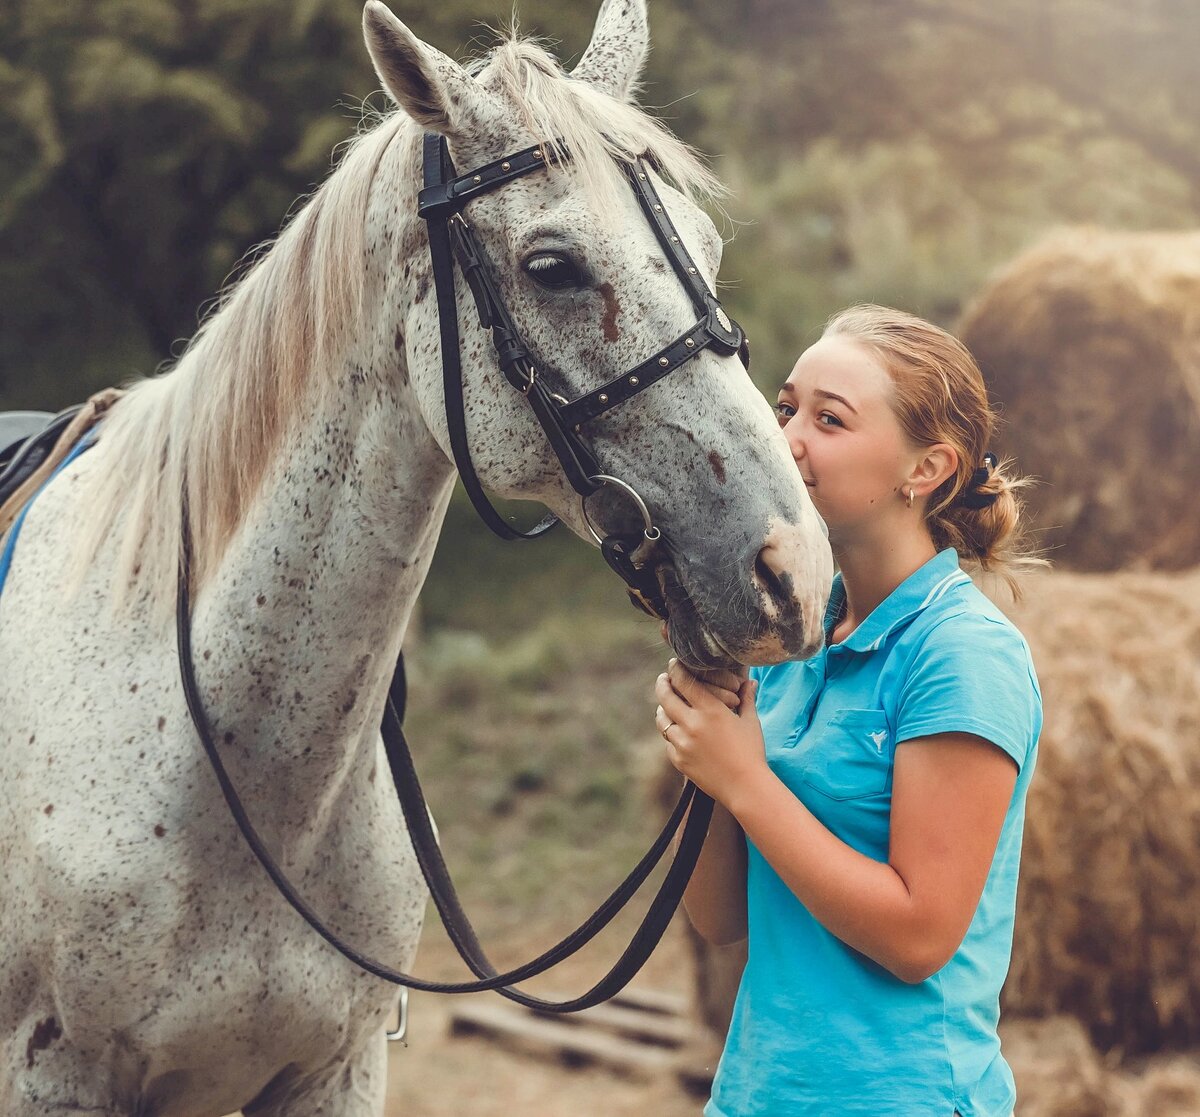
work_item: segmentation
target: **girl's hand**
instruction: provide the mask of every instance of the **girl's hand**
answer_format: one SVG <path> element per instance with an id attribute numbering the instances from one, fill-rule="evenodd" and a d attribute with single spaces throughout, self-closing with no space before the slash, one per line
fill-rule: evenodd
<path id="1" fill-rule="evenodd" d="M 666 673 L 657 678 L 655 692 L 660 704 L 656 714 L 656 725 L 666 741 L 668 758 L 674 767 L 704 791 L 723 803 L 742 783 L 766 770 L 765 747 L 754 701 L 755 683 L 739 679 L 736 705 L 716 696 L 707 684 L 676 660 L 672 660 Z M 734 693 L 721 686 L 727 695 Z"/>
<path id="2" fill-rule="evenodd" d="M 737 672 L 725 669 L 714 669 L 705 671 L 701 674 L 692 676 L 730 709 L 737 711 L 740 701 L 740 687 L 747 677 L 745 666 Z M 669 643 L 667 625 L 664 621 L 660 630 L 664 643 Z M 669 668 L 677 663 L 674 658 L 669 661 Z"/>

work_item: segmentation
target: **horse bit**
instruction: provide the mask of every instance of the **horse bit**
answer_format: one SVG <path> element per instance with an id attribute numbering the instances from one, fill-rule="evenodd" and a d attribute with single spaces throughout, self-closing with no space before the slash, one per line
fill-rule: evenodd
<path id="1" fill-rule="evenodd" d="M 502 300 L 487 256 L 462 213 L 470 201 L 547 165 L 543 147 L 532 147 L 457 177 L 444 138 L 427 133 L 424 143 L 424 187 L 419 193 L 418 212 L 427 224 L 439 314 L 448 431 L 455 462 L 469 497 L 485 523 L 503 539 L 537 538 L 558 521 L 552 514 L 526 533 L 510 526 L 489 502 L 474 468 L 467 443 L 454 268 L 456 257 L 472 292 L 482 326 L 489 329 L 505 378 L 527 398 L 582 506 L 585 523 L 608 563 L 628 585 L 631 597 L 647 611 L 664 618 L 668 610 L 653 572 L 636 560 L 637 549 L 662 538 L 643 499 L 627 482 L 603 472 L 580 432 L 584 424 L 632 398 L 708 348 L 725 357 L 737 353 L 748 368 L 748 345 L 743 330 L 730 319 L 700 276 L 650 180 L 650 166 L 644 157 L 618 161 L 659 241 L 700 316 L 695 325 L 634 369 L 571 401 L 550 390 Z M 190 625 L 191 535 L 185 488 L 176 614 L 176 625 L 183 690 L 191 717 L 229 808 L 248 845 L 281 894 L 318 934 L 350 961 L 377 977 L 407 988 L 452 994 L 493 990 L 518 1003 L 545 1012 L 575 1012 L 615 996 L 639 970 L 660 939 L 678 905 L 706 835 L 713 803 L 688 781 L 669 819 L 639 863 L 582 925 L 532 961 L 501 974 L 488 959 L 460 903 L 443 858 L 403 732 L 404 680 L 402 656 L 385 702 L 381 733 L 393 781 L 416 856 L 447 934 L 477 981 L 452 983 L 421 980 L 375 960 L 345 942 L 323 922 L 286 877 L 253 826 L 220 757 L 194 674 Z M 662 858 L 682 825 L 678 848 L 629 945 L 605 976 L 579 997 L 557 1003 L 522 992 L 513 985 L 541 973 L 580 950 L 626 906 Z M 634 502 L 642 519 L 642 532 L 600 534 L 586 511 L 586 498 L 606 486 L 614 486 Z"/>

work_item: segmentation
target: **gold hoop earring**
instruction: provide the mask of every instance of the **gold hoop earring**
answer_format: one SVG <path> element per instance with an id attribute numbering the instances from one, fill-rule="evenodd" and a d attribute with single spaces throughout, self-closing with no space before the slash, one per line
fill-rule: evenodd
<path id="1" fill-rule="evenodd" d="M 914 499 L 914 492 L 910 487 L 907 491 L 905 498 L 906 507 L 910 509 L 913 507 Z"/>

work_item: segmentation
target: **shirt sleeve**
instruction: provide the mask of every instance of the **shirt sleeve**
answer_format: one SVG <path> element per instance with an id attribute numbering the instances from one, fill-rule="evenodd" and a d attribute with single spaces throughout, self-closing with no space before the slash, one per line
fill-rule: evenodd
<path id="1" fill-rule="evenodd" d="M 1041 698 L 1028 647 L 1020 633 L 1009 622 L 971 613 L 948 617 L 929 632 L 911 665 L 901 691 L 896 718 L 896 743 L 941 733 L 962 732 L 975 734 L 1004 750 L 1022 769 L 1041 730 Z"/>

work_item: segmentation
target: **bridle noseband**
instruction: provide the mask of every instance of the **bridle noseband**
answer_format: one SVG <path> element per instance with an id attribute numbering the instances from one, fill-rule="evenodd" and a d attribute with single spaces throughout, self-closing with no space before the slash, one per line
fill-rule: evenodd
<path id="1" fill-rule="evenodd" d="M 749 368 L 749 345 L 744 331 L 727 314 L 701 276 L 654 187 L 645 157 L 618 161 L 668 261 L 688 293 L 700 319 L 689 330 L 631 370 L 571 401 L 552 390 L 501 297 L 488 256 L 463 214 L 469 202 L 548 165 L 544 147 L 530 147 L 461 176 L 457 175 L 444 137 L 427 132 L 424 142 L 424 186 L 418 197 L 418 214 L 426 221 L 439 315 L 445 403 L 452 453 L 465 490 L 484 523 L 503 539 L 532 539 L 541 536 L 559 521 L 550 514 L 529 531 L 520 531 L 506 522 L 488 500 L 472 462 L 466 431 L 457 301 L 453 265 L 457 259 L 473 296 L 481 325 L 489 330 L 505 379 L 526 397 L 570 484 L 580 496 L 584 520 L 609 565 L 625 581 L 636 604 L 664 619 L 668 610 L 654 573 L 636 557 L 641 548 L 662 538 L 644 502 L 632 487 L 604 472 L 582 434 L 583 425 L 639 394 L 708 349 L 726 357 L 736 353 Z M 643 520 L 643 532 L 600 534 L 586 511 L 586 499 L 607 484 L 618 488 L 635 502 Z M 557 162 L 569 160 L 569 153 L 559 152 Z"/>

